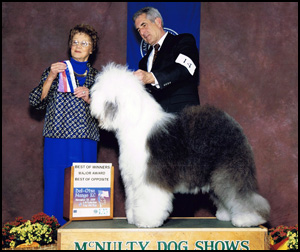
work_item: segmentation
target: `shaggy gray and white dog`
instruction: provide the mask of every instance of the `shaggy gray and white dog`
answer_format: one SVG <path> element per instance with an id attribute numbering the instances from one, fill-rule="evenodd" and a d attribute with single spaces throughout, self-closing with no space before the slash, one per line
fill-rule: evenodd
<path id="1" fill-rule="evenodd" d="M 255 226 L 264 223 L 268 220 L 270 208 L 267 200 L 257 193 L 257 182 L 255 176 L 255 165 L 251 147 L 241 127 L 234 119 L 224 112 L 211 106 L 194 106 L 184 109 L 180 114 L 176 115 L 164 112 L 161 107 L 146 90 L 141 82 L 124 66 L 111 63 L 105 67 L 98 75 L 91 91 L 91 112 L 99 121 L 99 126 L 104 129 L 115 132 L 120 146 L 119 167 L 125 188 L 126 198 L 126 215 L 129 223 L 141 227 L 157 227 L 162 225 L 172 211 L 173 193 L 196 193 L 200 192 L 209 193 L 217 209 L 216 216 L 218 220 L 231 221 L 233 225 L 240 227 Z"/>

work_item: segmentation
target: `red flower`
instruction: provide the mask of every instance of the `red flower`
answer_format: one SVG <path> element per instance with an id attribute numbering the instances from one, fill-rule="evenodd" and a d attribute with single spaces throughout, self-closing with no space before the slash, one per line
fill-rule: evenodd
<path id="1" fill-rule="evenodd" d="M 46 214 L 42 212 L 39 213 L 34 215 L 33 214 L 31 221 L 32 224 L 37 223 L 37 222 L 42 224 L 49 225 L 51 229 L 51 233 L 52 239 L 53 241 L 57 239 L 57 228 L 61 226 L 60 225 L 57 220 L 54 216 L 51 217 Z M 27 220 L 22 217 L 18 217 L 14 219 L 16 221 L 8 222 L 3 226 L 2 231 L 2 248 L 9 248 L 10 243 L 11 241 L 16 239 L 14 235 L 10 235 L 10 231 L 12 227 L 16 227 L 25 223 Z"/>
<path id="2" fill-rule="evenodd" d="M 14 235 L 10 235 L 9 238 L 10 240 L 14 240 L 15 238 L 15 236 Z"/>

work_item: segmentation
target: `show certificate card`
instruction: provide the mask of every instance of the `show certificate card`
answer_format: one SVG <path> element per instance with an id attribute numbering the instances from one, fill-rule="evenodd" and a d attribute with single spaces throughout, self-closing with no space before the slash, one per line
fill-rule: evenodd
<path id="1" fill-rule="evenodd" d="M 73 166 L 71 167 L 70 199 L 68 219 L 73 220 L 100 219 L 113 219 L 113 167 L 111 163 L 73 163 Z"/>

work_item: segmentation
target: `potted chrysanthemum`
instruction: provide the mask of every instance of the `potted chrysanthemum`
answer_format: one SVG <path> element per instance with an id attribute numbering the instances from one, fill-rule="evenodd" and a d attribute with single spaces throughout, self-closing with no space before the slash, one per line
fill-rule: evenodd
<path id="1" fill-rule="evenodd" d="M 54 216 L 51 217 L 44 213 L 39 213 L 32 216 L 32 220 L 26 220 L 21 217 L 17 217 L 15 221 L 6 223 L 2 229 L 2 248 L 8 248 L 12 249 L 15 248 L 38 247 L 51 244 L 54 244 L 57 239 L 57 230 L 60 226 L 57 220 Z"/>
<path id="2" fill-rule="evenodd" d="M 290 227 L 282 225 L 269 229 L 270 241 L 270 249 L 273 250 L 298 250 L 298 224 Z"/>

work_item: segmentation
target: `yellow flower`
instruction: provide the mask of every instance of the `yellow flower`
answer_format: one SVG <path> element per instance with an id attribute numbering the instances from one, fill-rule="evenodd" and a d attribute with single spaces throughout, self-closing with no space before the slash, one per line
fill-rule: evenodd
<path id="1" fill-rule="evenodd" d="M 16 241 L 11 241 L 10 244 L 10 248 L 14 248 L 16 243 L 14 242 Z"/>
<path id="2" fill-rule="evenodd" d="M 296 232 L 288 231 L 287 236 L 289 237 L 288 244 L 287 244 L 289 249 L 298 249 L 298 231 Z"/>

